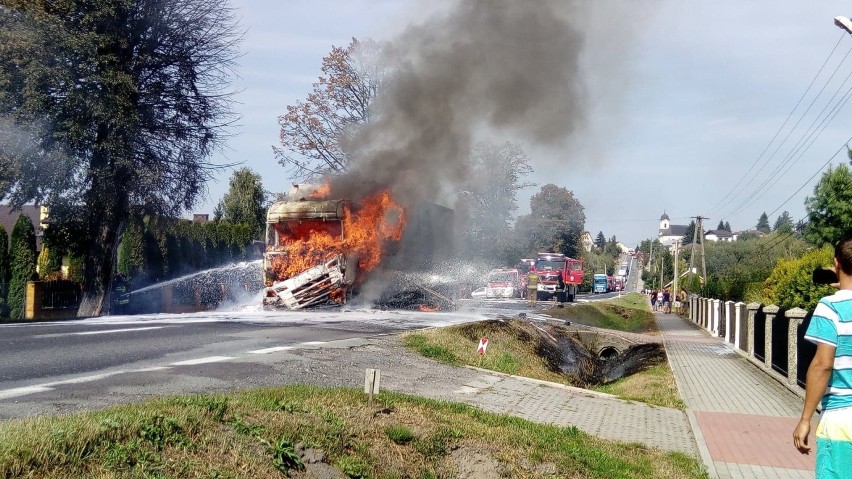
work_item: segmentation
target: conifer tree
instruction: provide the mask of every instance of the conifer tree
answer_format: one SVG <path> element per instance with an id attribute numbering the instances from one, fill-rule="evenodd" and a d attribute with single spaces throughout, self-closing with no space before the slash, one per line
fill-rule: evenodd
<path id="1" fill-rule="evenodd" d="M 24 314 L 26 282 L 37 279 L 36 268 L 36 239 L 34 226 L 29 217 L 21 213 L 14 227 L 11 239 L 10 258 L 11 275 L 8 298 L 10 318 L 14 320 L 22 319 Z"/>
<path id="2" fill-rule="evenodd" d="M 6 231 L 4 227 L 0 224 L 0 318 L 8 318 L 9 313 L 8 306 L 8 285 L 10 281 L 11 275 L 9 251 L 9 239 Z"/>

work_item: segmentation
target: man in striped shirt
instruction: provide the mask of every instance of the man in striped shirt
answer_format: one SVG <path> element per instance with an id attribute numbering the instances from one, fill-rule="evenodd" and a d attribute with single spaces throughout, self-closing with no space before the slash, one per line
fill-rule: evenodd
<path id="1" fill-rule="evenodd" d="M 808 443 L 811 419 L 820 401 L 822 406 L 821 418 L 817 430 L 816 477 L 820 479 L 850 477 L 852 473 L 852 235 L 847 235 L 836 245 L 834 262 L 839 281 L 839 289 L 835 294 L 822 298 L 813 313 L 805 338 L 817 345 L 816 354 L 808 369 L 806 379 L 806 395 L 801 418 L 793 434 L 794 444 L 801 453 L 808 454 L 812 448 Z"/>

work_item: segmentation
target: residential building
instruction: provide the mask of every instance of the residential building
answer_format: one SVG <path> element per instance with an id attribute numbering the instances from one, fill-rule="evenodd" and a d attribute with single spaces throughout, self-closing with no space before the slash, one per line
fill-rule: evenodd
<path id="1" fill-rule="evenodd" d="M 591 235 L 588 231 L 582 231 L 580 238 L 580 242 L 583 249 L 587 252 L 591 251 L 594 244 L 594 241 Z"/>
<path id="2" fill-rule="evenodd" d="M 731 232 L 726 230 L 712 230 L 705 232 L 704 237 L 707 241 L 720 242 L 732 242 L 737 240 L 737 234 Z"/>

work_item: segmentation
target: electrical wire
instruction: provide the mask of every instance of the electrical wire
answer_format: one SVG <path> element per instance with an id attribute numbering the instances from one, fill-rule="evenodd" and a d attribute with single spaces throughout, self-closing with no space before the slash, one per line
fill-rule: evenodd
<path id="1" fill-rule="evenodd" d="M 813 106 L 818 98 L 823 92 L 829 83 L 834 77 L 844 61 L 852 51 L 851 47 L 823 86 L 820 91 L 808 107 L 802 114 L 799 119 L 793 127 L 787 134 L 784 139 L 761 166 L 757 173 L 751 178 L 747 182 L 743 187 L 744 189 L 749 185 L 753 184 L 769 163 L 770 160 L 774 158 L 779 151 L 799 125 Z M 778 166 L 773 173 L 768 176 L 762 181 L 758 187 L 750 189 L 751 193 L 736 207 L 723 216 L 731 216 L 742 209 L 768 184 L 777 176 Z M 817 121 L 852 75 L 851 71 L 844 81 L 832 97 L 826 104 L 823 109 L 817 117 L 812 123 L 812 125 Z M 793 148 L 796 148 L 808 134 L 809 129 L 800 138 Z M 837 105 L 831 110 L 835 111 Z M 810 134 L 815 134 L 815 131 Z M 842 102 L 842 100 L 838 104 Z"/>
<path id="2" fill-rule="evenodd" d="M 808 86 L 799 98 L 795 105 L 764 149 L 752 163 L 747 171 L 740 179 L 724 196 L 724 197 L 711 208 L 711 212 L 728 203 L 724 200 L 727 200 L 731 194 L 737 191 L 742 182 L 751 172 L 760 160 L 765 154 L 790 120 L 813 85 L 837 49 L 840 43 L 846 35 L 844 31 L 812 79 Z"/>

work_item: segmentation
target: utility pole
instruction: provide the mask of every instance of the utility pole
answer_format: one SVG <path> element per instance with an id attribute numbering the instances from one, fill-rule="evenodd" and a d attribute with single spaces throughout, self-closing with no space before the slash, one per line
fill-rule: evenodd
<path id="1" fill-rule="evenodd" d="M 651 270 L 651 267 L 653 263 L 653 250 L 654 242 L 655 241 L 651 240 L 650 247 L 648 262 L 648 269 Z"/>
<path id="2" fill-rule="evenodd" d="M 679 279 L 678 265 L 679 245 L 680 239 L 675 239 L 675 251 L 673 269 L 674 274 L 673 283 L 673 293 L 676 297 L 678 293 L 678 277 Z"/>
<path id="3" fill-rule="evenodd" d="M 664 260 L 665 256 L 661 254 L 660 257 L 661 261 L 660 274 L 660 291 L 662 291 L 664 287 L 665 283 L 664 282 L 664 265 L 665 267 Z"/>
<path id="4" fill-rule="evenodd" d="M 695 256 L 696 243 L 700 238 L 700 249 L 702 273 L 701 277 L 702 283 L 706 281 L 706 268 L 704 244 L 703 228 L 702 221 L 710 218 L 698 215 L 692 218 L 695 220 L 695 226 L 694 230 L 690 256 L 690 273 L 694 270 L 695 266 L 694 260 Z"/>

